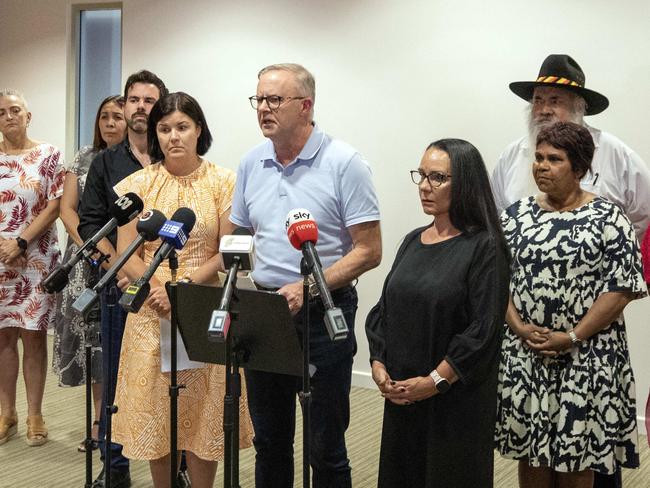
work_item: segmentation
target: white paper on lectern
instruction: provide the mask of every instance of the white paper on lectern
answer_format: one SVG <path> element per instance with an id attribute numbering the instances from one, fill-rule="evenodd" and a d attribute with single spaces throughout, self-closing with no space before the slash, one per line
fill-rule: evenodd
<path id="1" fill-rule="evenodd" d="M 160 340 L 161 362 L 161 371 L 166 373 L 171 371 L 171 320 L 160 318 Z M 204 367 L 206 363 L 189 360 L 189 358 L 179 331 L 176 331 L 177 339 L 177 371 L 191 369 L 195 369 Z M 207 337 L 207 329 L 206 331 L 206 339 Z"/>

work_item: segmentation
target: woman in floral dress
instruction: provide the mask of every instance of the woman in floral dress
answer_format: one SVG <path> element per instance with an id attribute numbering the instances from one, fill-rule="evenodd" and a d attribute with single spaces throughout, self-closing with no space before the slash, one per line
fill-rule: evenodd
<path id="1" fill-rule="evenodd" d="M 60 258 L 55 221 L 59 214 L 59 202 L 63 189 L 64 171 L 59 150 L 50 144 L 33 141 L 26 134 L 31 118 L 24 97 L 14 90 L 2 90 L 0 94 L 0 131 L 3 137 L 0 147 L 0 365 L 0 444 L 4 444 L 17 432 L 16 389 L 19 361 L 17 344 L 20 337 L 23 344 L 23 374 L 25 381 L 28 407 L 26 441 L 31 447 L 47 443 L 48 432 L 43 419 L 41 410 L 47 367 L 46 331 L 54 323 L 55 297 L 45 293 L 39 283 L 57 264 Z"/>

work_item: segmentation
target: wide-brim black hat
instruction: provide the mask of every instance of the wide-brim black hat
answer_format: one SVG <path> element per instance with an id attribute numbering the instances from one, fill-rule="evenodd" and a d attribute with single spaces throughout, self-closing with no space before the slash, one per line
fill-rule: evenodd
<path id="1" fill-rule="evenodd" d="M 510 83 L 509 88 L 517 95 L 530 103 L 535 87 L 542 86 L 562 88 L 575 92 L 585 99 L 587 105 L 585 115 L 594 115 L 602 112 L 609 106 L 609 100 L 605 96 L 595 91 L 585 88 L 585 76 L 583 71 L 575 60 L 568 55 L 560 54 L 551 54 L 544 61 L 541 67 L 536 81 L 520 81 Z"/>

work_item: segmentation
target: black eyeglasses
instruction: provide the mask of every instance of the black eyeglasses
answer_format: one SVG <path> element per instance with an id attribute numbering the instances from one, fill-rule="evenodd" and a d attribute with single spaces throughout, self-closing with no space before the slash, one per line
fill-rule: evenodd
<path id="1" fill-rule="evenodd" d="M 283 102 L 287 102 L 293 100 L 302 100 L 308 97 L 285 97 L 272 95 L 263 97 L 253 96 L 249 97 L 250 105 L 251 103 L 252 108 L 256 110 L 266 101 L 267 105 L 270 110 L 277 110 Z"/>
<path id="2" fill-rule="evenodd" d="M 424 174 L 421 170 L 411 170 L 410 173 L 412 181 L 417 185 L 420 185 L 424 180 L 426 178 L 432 188 L 436 188 L 439 187 L 452 177 L 452 175 L 436 171 L 434 171 L 428 174 Z"/>

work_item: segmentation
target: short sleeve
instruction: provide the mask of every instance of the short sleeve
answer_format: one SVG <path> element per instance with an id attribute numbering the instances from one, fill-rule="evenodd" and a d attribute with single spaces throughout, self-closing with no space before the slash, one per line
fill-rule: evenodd
<path id="1" fill-rule="evenodd" d="M 63 193 L 63 186 L 65 175 L 65 170 L 59 149 L 53 148 L 51 154 L 44 162 L 42 169 L 45 170 L 45 176 L 47 187 L 47 199 L 52 200 L 60 198 Z"/>
<path id="2" fill-rule="evenodd" d="M 146 168 L 129 175 L 116 184 L 113 188 L 115 192 L 118 196 L 122 196 L 127 193 L 132 192 L 141 197 L 143 196 L 143 189 L 145 182 L 145 176 Z"/>
<path id="3" fill-rule="evenodd" d="M 342 175 L 340 183 L 340 198 L 341 212 L 345 226 L 348 227 L 365 222 L 380 220 L 380 215 L 378 201 L 375 189 L 372 180 L 372 173 L 369 164 L 356 152 L 350 160 L 345 169 Z"/>
<path id="4" fill-rule="evenodd" d="M 491 176 L 490 182 L 493 195 L 498 212 L 503 212 L 508 206 L 505 199 L 504 182 L 504 167 L 506 163 L 505 158 L 505 152 L 500 155 L 500 156 Z"/>
<path id="5" fill-rule="evenodd" d="M 626 170 L 624 174 L 625 181 L 620 183 L 625 186 L 625 213 L 629 218 L 634 228 L 639 241 L 643 239 L 644 232 L 650 223 L 650 170 L 648 166 L 638 154 L 633 151 L 629 151 L 623 156 L 626 164 Z"/>
<path id="6" fill-rule="evenodd" d="M 246 167 L 245 161 L 242 161 L 239 166 L 235 183 L 234 192 L 232 196 L 231 207 L 230 221 L 239 227 L 252 228 L 249 216 L 248 208 L 245 201 Z"/>
<path id="7" fill-rule="evenodd" d="M 92 146 L 88 145 L 81 148 L 76 154 L 72 161 L 68 165 L 66 171 L 74 174 L 78 177 L 85 175 L 88 172 L 93 159 L 96 154 Z"/>
<path id="8" fill-rule="evenodd" d="M 220 217 L 231 208 L 236 185 L 236 176 L 233 171 L 223 168 L 218 168 L 218 182 L 217 187 L 218 191 L 215 192 L 217 197 L 217 206 L 218 216 Z"/>
<path id="9" fill-rule="evenodd" d="M 603 293 L 621 291 L 636 293 L 638 299 L 648 294 L 643 277 L 641 255 L 634 229 L 630 221 L 617 205 L 612 204 L 612 210 L 605 221 L 603 231 L 604 246 L 603 269 Z"/>
<path id="10" fill-rule="evenodd" d="M 643 263 L 644 277 L 646 283 L 650 283 L 650 225 L 645 231 L 644 237 L 641 245 L 642 265 Z"/>

